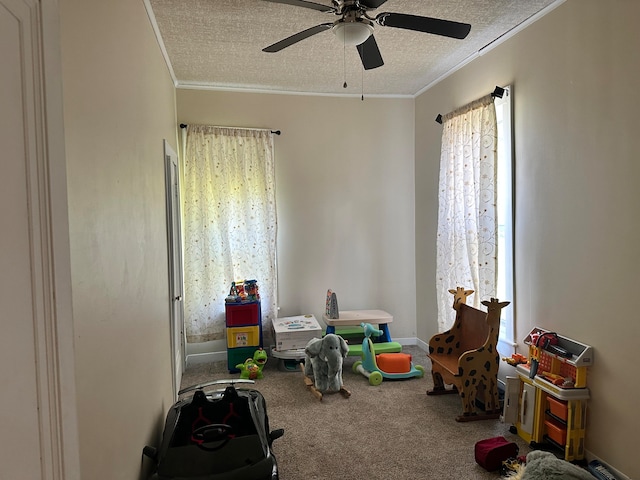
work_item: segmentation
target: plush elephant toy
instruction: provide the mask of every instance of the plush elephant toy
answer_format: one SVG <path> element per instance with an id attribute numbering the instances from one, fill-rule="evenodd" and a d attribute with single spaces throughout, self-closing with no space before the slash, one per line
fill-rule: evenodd
<path id="1" fill-rule="evenodd" d="M 329 392 L 343 392 L 342 373 L 343 360 L 347 355 L 349 350 L 346 342 L 341 336 L 334 334 L 327 334 L 321 339 L 315 338 L 309 341 L 305 348 L 305 359 L 304 370 L 305 376 L 313 379 L 315 387 L 320 393 Z"/>

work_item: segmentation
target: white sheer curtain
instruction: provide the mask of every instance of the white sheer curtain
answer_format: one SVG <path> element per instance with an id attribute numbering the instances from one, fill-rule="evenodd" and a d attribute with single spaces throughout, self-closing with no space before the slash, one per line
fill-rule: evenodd
<path id="1" fill-rule="evenodd" d="M 458 286 L 476 291 L 466 302 L 478 308 L 481 301 L 496 296 L 497 268 L 496 174 L 496 162 L 497 134 L 495 108 L 492 95 L 487 96 L 444 116 L 441 155 L 439 189 L 439 207 L 437 241 L 437 278 L 438 324 L 440 331 L 448 330 L 456 317 L 452 308 L 453 296 L 447 291 Z"/>
<path id="2" fill-rule="evenodd" d="M 184 167 L 184 237 L 185 326 L 188 343 L 196 343 L 225 338 L 224 308 L 232 281 L 256 279 L 259 287 L 264 330 L 276 315 L 277 289 L 276 264 L 276 236 L 277 230 L 275 192 L 275 168 L 272 133 L 267 130 L 258 130 L 189 125 L 186 132 Z"/>

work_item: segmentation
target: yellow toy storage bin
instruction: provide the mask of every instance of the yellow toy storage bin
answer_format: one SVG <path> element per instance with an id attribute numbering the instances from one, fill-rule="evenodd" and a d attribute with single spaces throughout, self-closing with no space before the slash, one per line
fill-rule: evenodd
<path id="1" fill-rule="evenodd" d="M 256 346 L 260 346 L 260 329 L 258 325 L 253 326 L 233 327 L 227 328 L 227 347 L 231 349 L 241 347 Z"/>

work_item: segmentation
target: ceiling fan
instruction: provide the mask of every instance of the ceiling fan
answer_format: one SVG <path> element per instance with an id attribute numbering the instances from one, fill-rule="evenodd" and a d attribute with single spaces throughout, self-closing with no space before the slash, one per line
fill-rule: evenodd
<path id="1" fill-rule="evenodd" d="M 275 3 L 280 3 L 307 8 L 330 14 L 334 14 L 340 17 L 335 21 L 318 25 L 302 31 L 264 48 L 263 52 L 276 52 L 326 30 L 331 30 L 344 45 L 356 45 L 361 58 L 364 69 L 368 70 L 380 67 L 384 64 L 380 51 L 373 35 L 374 23 L 381 26 L 405 29 L 434 34 L 459 39 L 464 39 L 471 29 L 471 25 L 464 23 L 408 14 L 384 12 L 373 16 L 369 16 L 369 11 L 376 9 L 388 0 L 332 0 L 332 7 L 304 0 L 265 0 Z"/>

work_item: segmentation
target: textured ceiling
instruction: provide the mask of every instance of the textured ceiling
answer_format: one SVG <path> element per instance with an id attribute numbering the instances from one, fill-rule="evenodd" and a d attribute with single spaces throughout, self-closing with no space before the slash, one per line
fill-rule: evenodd
<path id="1" fill-rule="evenodd" d="M 261 52 L 263 48 L 307 28 L 336 20 L 337 16 L 306 8 L 261 0 L 146 0 L 173 72 L 177 86 L 244 90 L 325 94 L 382 95 L 414 95 L 495 41 L 548 7 L 558 4 L 564 0 L 389 0 L 369 15 L 385 12 L 403 13 L 437 18 L 472 24 L 471 31 L 464 40 L 460 40 L 408 30 L 376 25 L 374 35 L 384 60 L 383 67 L 364 71 L 356 47 L 344 47 L 329 29 L 276 53 Z M 315 0 L 315 3 L 331 5 L 330 0 Z"/>

